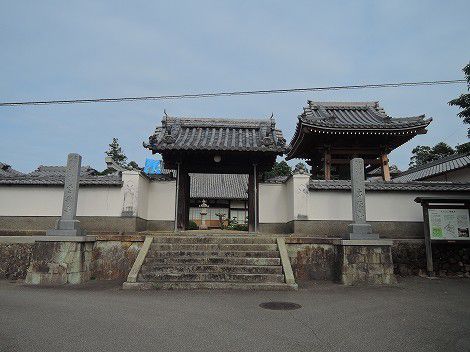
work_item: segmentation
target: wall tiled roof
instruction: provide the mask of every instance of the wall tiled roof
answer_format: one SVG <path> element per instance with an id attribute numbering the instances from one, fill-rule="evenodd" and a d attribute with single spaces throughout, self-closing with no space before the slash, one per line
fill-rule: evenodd
<path id="1" fill-rule="evenodd" d="M 259 151 L 283 153 L 285 149 L 285 140 L 281 131 L 275 128 L 275 123 L 274 119 L 257 120 L 253 119 L 223 119 L 201 118 L 188 118 L 168 117 L 162 119 L 162 126 L 157 127 L 154 134 L 149 139 L 149 144 L 145 144 L 146 147 L 158 152 L 168 150 L 209 150 L 232 151 Z"/>
<path id="2" fill-rule="evenodd" d="M 401 182 L 416 181 L 425 179 L 429 177 L 434 176 L 455 170 L 470 166 L 470 152 L 465 154 L 458 154 L 450 156 L 416 167 L 410 169 L 402 173 L 397 177 L 392 180 L 396 182 Z"/>
<path id="3" fill-rule="evenodd" d="M 22 173 L 12 168 L 11 167 L 10 165 L 3 163 L 0 162 L 0 177 L 17 176 L 22 175 Z"/>
<path id="4" fill-rule="evenodd" d="M 369 181 L 365 183 L 365 189 L 368 191 L 416 191 L 423 192 L 421 191 L 437 192 L 441 191 L 452 192 L 470 192 L 470 183 L 464 184 L 445 182 L 429 182 L 424 181 L 420 182 L 391 182 Z M 332 180 L 328 181 L 322 180 L 310 180 L 309 185 L 309 190 L 344 190 L 348 191 L 351 190 L 351 181 L 347 180 Z"/>
<path id="5" fill-rule="evenodd" d="M 66 166 L 43 166 L 41 165 L 33 172 L 26 174 L 20 174 L 22 173 L 4 175 L 0 173 L 0 185 L 63 185 L 64 183 Z M 103 176 L 98 176 L 97 171 L 88 166 L 81 167 L 80 180 L 80 185 L 103 185 L 118 186 L 122 185 L 122 178 L 120 174 L 116 173 Z"/>
<path id="6" fill-rule="evenodd" d="M 248 199 L 247 191 L 248 183 L 248 175 L 240 174 L 190 174 L 191 178 L 190 189 L 190 197 L 193 198 L 218 199 Z"/>
<path id="7" fill-rule="evenodd" d="M 269 178 L 263 181 L 263 183 L 268 183 L 281 184 L 286 182 L 291 176 L 276 176 Z"/>
<path id="8" fill-rule="evenodd" d="M 377 129 L 396 130 L 425 127 L 431 122 L 431 118 L 426 120 L 424 115 L 417 116 L 413 117 L 395 118 L 388 116 L 378 102 L 318 102 L 308 101 L 308 105 L 300 116 L 301 121 L 309 125 L 327 128 L 352 129 Z"/>
<path id="9" fill-rule="evenodd" d="M 40 165 L 37 169 L 30 173 L 29 174 L 30 176 L 39 177 L 55 176 L 59 175 L 62 176 L 65 174 L 66 166 L 46 166 Z M 97 171 L 89 166 L 82 166 L 80 170 L 80 174 L 81 176 L 90 175 L 96 175 Z"/>

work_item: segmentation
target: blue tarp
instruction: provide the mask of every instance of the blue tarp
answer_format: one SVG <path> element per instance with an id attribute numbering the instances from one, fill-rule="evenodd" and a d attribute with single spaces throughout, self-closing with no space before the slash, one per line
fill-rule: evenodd
<path id="1" fill-rule="evenodd" d="M 161 174 L 161 160 L 156 160 L 147 158 L 145 162 L 144 173 L 149 174 Z"/>

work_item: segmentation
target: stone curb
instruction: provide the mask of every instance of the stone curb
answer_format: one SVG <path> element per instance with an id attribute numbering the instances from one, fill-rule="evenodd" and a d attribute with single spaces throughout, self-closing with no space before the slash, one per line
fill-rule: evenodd
<path id="1" fill-rule="evenodd" d="M 123 284 L 123 288 L 124 288 L 124 284 L 129 283 L 136 283 L 138 274 L 146 257 L 151 245 L 153 241 L 153 237 L 148 235 L 145 239 L 143 244 L 131 269 L 129 273 L 127 278 L 127 282 Z"/>
<path id="2" fill-rule="evenodd" d="M 281 262 L 283 269 L 285 277 L 285 280 L 286 284 L 290 285 L 294 285 L 296 284 L 291 265 L 286 246 L 284 238 L 277 238 L 278 249 L 280 254 Z"/>

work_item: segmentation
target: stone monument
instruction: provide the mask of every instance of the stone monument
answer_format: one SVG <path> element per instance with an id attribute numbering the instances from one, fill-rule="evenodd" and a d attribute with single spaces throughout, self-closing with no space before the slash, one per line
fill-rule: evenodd
<path id="1" fill-rule="evenodd" d="M 206 223 L 205 217 L 207 214 L 207 208 L 209 207 L 204 199 L 203 200 L 201 204 L 202 205 L 199 205 L 201 217 L 201 224 L 199 228 L 202 230 L 207 230 L 208 228 L 207 224 Z"/>
<path id="2" fill-rule="evenodd" d="M 34 243 L 32 247 L 31 259 L 25 280 L 25 284 L 40 285 L 82 284 L 92 277 L 92 253 L 95 240 L 95 236 L 85 236 L 84 231 L 79 227 L 79 222 L 76 218 L 81 160 L 81 156 L 73 153 L 68 155 L 64 186 L 64 194 L 61 218 L 57 221 L 56 228 L 48 231 L 46 236 L 34 236 Z"/>
<path id="3" fill-rule="evenodd" d="M 79 223 L 80 223 L 76 218 L 78 199 L 79 183 L 81 163 L 81 157 L 79 154 L 71 153 L 68 156 L 65 178 L 64 185 L 64 193 L 61 218 L 57 221 L 56 228 L 47 231 L 47 236 L 80 236 L 84 235 Z"/>
<path id="4" fill-rule="evenodd" d="M 378 234 L 373 234 L 371 225 L 366 222 L 365 186 L 364 163 L 363 159 L 359 158 L 352 159 L 350 164 L 351 182 L 352 204 L 352 213 L 353 223 L 348 226 L 349 233 L 345 238 L 352 240 L 374 240 L 379 239 Z"/>

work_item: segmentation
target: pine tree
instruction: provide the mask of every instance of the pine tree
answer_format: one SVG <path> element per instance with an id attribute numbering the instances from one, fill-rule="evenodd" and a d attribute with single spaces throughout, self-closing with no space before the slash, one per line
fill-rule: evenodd
<path id="1" fill-rule="evenodd" d="M 120 146 L 117 138 L 113 138 L 112 142 L 109 146 L 109 150 L 105 152 L 107 156 L 111 157 L 115 163 L 119 165 L 124 167 L 126 166 L 125 161 L 126 163 L 127 158 L 123 152 L 121 146 Z"/>

